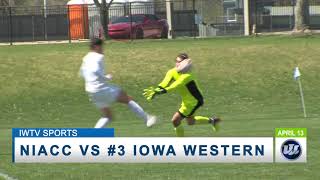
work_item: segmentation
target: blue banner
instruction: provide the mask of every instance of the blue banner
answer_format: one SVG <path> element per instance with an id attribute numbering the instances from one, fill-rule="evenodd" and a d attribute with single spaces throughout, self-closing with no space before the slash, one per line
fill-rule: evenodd
<path id="1" fill-rule="evenodd" d="M 114 129 L 112 128 L 103 128 L 99 129 L 89 128 L 13 128 L 12 131 L 12 136 L 13 138 L 18 137 L 60 137 L 58 138 L 65 137 L 69 137 L 67 138 L 74 137 L 114 137 Z"/>

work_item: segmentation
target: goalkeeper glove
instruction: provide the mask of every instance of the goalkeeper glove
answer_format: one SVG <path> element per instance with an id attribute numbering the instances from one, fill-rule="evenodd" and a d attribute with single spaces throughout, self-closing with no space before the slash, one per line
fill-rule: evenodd
<path id="1" fill-rule="evenodd" d="M 152 87 L 148 87 L 150 88 L 144 89 L 144 93 L 143 94 L 146 98 L 146 99 L 150 101 L 151 100 L 153 99 L 155 95 L 163 94 L 167 92 L 164 88 L 160 87 L 156 88 Z"/>

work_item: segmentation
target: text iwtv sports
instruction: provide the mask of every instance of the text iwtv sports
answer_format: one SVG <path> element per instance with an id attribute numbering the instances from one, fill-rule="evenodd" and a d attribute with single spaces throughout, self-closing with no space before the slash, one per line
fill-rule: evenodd
<path id="1" fill-rule="evenodd" d="M 24 137 L 30 137 L 28 136 L 35 137 L 75 137 L 79 134 L 78 133 L 77 129 L 44 129 L 40 128 L 38 129 L 23 129 L 19 130 L 19 136 Z"/>

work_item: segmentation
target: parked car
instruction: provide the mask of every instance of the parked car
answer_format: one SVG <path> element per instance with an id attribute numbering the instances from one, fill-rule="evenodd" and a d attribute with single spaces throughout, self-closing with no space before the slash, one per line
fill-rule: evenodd
<path id="1" fill-rule="evenodd" d="M 150 38 L 167 38 L 168 30 L 168 24 L 166 20 L 164 19 L 160 19 L 156 16 L 151 14 L 135 14 L 131 16 L 123 16 L 118 18 L 112 22 L 108 25 L 108 36 L 114 39 L 120 38 L 123 39 L 133 38 L 137 39 Z"/>

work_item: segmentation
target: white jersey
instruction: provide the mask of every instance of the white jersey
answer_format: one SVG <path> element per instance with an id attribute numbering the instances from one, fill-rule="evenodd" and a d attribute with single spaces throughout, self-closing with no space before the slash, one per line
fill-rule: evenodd
<path id="1" fill-rule="evenodd" d="M 105 55 L 94 52 L 89 52 L 83 59 L 83 61 L 80 69 L 80 73 L 83 78 L 84 78 L 85 82 L 85 90 L 90 93 L 95 93 L 105 89 L 109 87 L 106 81 L 108 79 L 105 77 L 104 56 Z"/>

